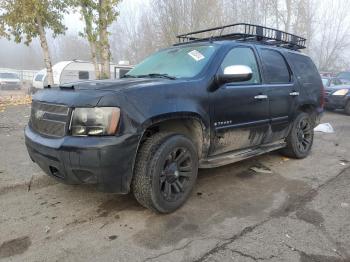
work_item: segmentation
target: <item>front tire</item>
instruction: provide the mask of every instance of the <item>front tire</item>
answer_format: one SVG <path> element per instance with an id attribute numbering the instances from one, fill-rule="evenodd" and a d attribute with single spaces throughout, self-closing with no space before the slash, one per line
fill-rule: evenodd
<path id="1" fill-rule="evenodd" d="M 307 157 L 311 150 L 313 142 L 314 134 L 314 125 L 312 120 L 309 114 L 302 112 L 295 118 L 291 131 L 286 139 L 287 146 L 282 150 L 282 154 L 289 157 L 293 158 L 300 159 Z"/>
<path id="2" fill-rule="evenodd" d="M 192 190 L 196 180 L 198 171 L 198 155 L 195 147 L 191 140 L 184 136 L 179 134 L 163 133 L 161 132 L 154 135 L 145 141 L 140 148 L 137 156 L 132 184 L 132 190 L 137 201 L 146 208 L 162 213 L 169 213 L 174 211 L 184 204 L 188 198 Z"/>

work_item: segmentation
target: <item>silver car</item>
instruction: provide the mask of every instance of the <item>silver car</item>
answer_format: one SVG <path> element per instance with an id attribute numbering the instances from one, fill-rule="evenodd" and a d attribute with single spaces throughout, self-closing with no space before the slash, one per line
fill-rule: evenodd
<path id="1" fill-rule="evenodd" d="M 8 72 L 0 72 L 0 90 L 10 89 L 11 90 L 17 89 L 21 89 L 21 81 L 19 77 L 16 73 Z"/>

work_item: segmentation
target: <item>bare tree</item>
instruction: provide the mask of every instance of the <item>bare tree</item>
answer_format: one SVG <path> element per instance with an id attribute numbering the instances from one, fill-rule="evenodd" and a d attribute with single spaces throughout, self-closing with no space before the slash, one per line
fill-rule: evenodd
<path id="1" fill-rule="evenodd" d="M 148 4 L 141 7 L 137 10 L 131 10 L 127 13 L 123 13 L 122 17 L 113 27 L 112 33 L 113 49 L 114 56 L 123 59 L 127 58 L 136 63 L 152 52 L 160 48 L 168 46 L 176 42 L 175 36 L 181 33 L 220 25 L 243 22 L 254 23 L 288 31 L 307 38 L 307 49 L 303 51 L 309 54 L 323 70 L 330 68 L 344 68 L 349 56 L 347 52 L 348 44 L 349 25 L 350 25 L 348 12 L 349 0 L 239 0 L 150 0 Z"/>
<path id="2" fill-rule="evenodd" d="M 313 45 L 314 50 L 313 55 L 318 64 L 318 67 L 322 70 L 337 70 L 344 65 L 346 58 L 345 56 L 346 52 L 350 46 L 350 13 L 347 11 L 350 4 L 349 0 L 338 1 L 332 0 L 327 2 L 327 4 L 323 3 L 318 22 L 318 28 L 317 32 L 318 36 L 316 36 Z"/>

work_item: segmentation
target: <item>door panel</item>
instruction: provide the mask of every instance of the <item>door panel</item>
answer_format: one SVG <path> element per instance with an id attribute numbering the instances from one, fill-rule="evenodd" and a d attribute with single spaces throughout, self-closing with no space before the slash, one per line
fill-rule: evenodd
<path id="1" fill-rule="evenodd" d="M 212 119 L 214 120 L 213 127 L 215 131 L 213 145 L 211 150 L 212 154 L 218 154 L 230 151 L 247 148 L 261 144 L 268 130 L 269 124 L 269 112 L 268 99 L 261 100 L 253 98 L 264 93 L 264 88 L 259 85 L 246 86 L 242 87 L 225 85 L 215 92 L 211 99 L 212 104 L 215 105 Z"/>
<path id="2" fill-rule="evenodd" d="M 269 102 L 271 122 L 271 128 L 269 136 L 266 137 L 265 143 L 271 142 L 285 138 L 288 134 L 290 124 L 292 120 L 293 113 L 295 110 L 297 97 L 290 94 L 297 93 L 297 85 L 292 83 L 290 84 L 270 85 L 268 89 Z"/>
<path id="3" fill-rule="evenodd" d="M 265 86 L 268 90 L 267 93 L 269 97 L 269 107 L 271 122 L 271 128 L 264 142 L 265 143 L 271 142 L 282 139 L 287 136 L 289 129 L 289 125 L 292 119 L 292 115 L 295 109 L 296 101 L 298 94 L 298 88 L 294 81 L 292 72 L 282 53 L 276 50 L 259 47 L 258 49 L 262 62 L 262 66 Z"/>
<path id="4" fill-rule="evenodd" d="M 252 69 L 253 75 L 251 80 L 244 82 L 223 84 L 214 92 L 210 94 L 212 129 L 213 130 L 210 154 L 214 155 L 236 150 L 247 148 L 261 144 L 265 136 L 269 129 L 269 100 L 267 95 L 268 87 L 262 87 L 260 73 L 254 50 L 248 47 L 239 46 L 234 48 L 229 51 L 222 63 L 219 73 L 223 72 L 225 67 L 235 65 L 244 65 L 248 66 Z"/>

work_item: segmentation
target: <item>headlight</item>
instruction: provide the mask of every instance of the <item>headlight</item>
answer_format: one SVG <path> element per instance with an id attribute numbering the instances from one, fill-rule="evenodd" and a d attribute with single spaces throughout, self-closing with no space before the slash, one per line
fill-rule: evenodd
<path id="1" fill-rule="evenodd" d="M 344 95 L 348 94 L 349 90 L 347 89 L 342 89 L 338 90 L 331 95 L 340 96 L 346 96 Z"/>
<path id="2" fill-rule="evenodd" d="M 115 107 L 97 107 L 93 108 L 75 108 L 72 114 L 70 129 L 72 136 L 97 136 L 114 135 L 117 131 L 119 121 L 120 117 L 120 109 Z"/>

